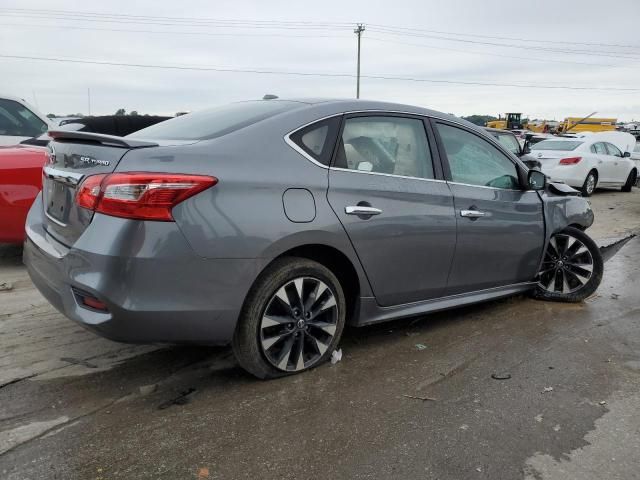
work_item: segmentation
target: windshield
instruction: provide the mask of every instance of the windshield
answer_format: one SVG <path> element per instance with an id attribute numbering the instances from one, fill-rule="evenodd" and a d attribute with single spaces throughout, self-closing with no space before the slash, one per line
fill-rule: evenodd
<path id="1" fill-rule="evenodd" d="M 510 151 L 516 155 L 520 155 L 520 146 L 518 141 L 513 135 L 509 134 L 497 134 L 496 137 L 499 143 Z"/>
<path id="2" fill-rule="evenodd" d="M 545 140 L 532 146 L 530 150 L 548 150 L 569 151 L 574 150 L 584 142 L 576 141 L 548 140 Z"/>
<path id="3" fill-rule="evenodd" d="M 216 138 L 240 129 L 280 113 L 302 106 L 301 102 L 283 101 L 251 101 L 235 103 L 183 115 L 143 129 L 127 136 L 131 138 L 185 140 L 200 140 Z"/>

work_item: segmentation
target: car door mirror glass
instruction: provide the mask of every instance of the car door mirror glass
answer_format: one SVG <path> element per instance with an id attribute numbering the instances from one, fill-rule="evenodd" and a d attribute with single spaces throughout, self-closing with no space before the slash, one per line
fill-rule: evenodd
<path id="1" fill-rule="evenodd" d="M 529 189 L 534 190 L 541 190 L 545 188 L 546 184 L 546 178 L 545 174 L 540 171 L 536 170 L 530 170 L 528 173 L 528 185 Z"/>
<path id="2" fill-rule="evenodd" d="M 357 168 L 358 171 L 371 172 L 373 169 L 373 164 L 370 162 L 366 161 L 362 161 L 358 163 Z"/>
<path id="3" fill-rule="evenodd" d="M 623 157 L 626 158 L 631 157 L 631 153 L 627 151 L 625 153 L 624 151 Z"/>

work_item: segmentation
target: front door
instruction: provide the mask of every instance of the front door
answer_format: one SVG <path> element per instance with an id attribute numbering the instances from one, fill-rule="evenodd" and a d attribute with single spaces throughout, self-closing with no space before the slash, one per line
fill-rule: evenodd
<path id="1" fill-rule="evenodd" d="M 520 186 L 520 175 L 515 161 L 479 134 L 458 126 L 438 121 L 436 127 L 447 177 L 454 197 L 457 225 L 457 245 L 446 293 L 452 295 L 534 280 L 543 250 L 545 238 L 542 201 L 537 192 L 524 190 Z"/>
<path id="2" fill-rule="evenodd" d="M 442 179 L 437 160 L 433 155 L 436 146 L 429 142 L 425 123 L 422 119 L 400 116 L 369 114 L 346 116 L 335 157 L 329 173 L 328 201 L 344 227 L 356 251 L 368 278 L 377 301 L 380 305 L 387 306 L 419 301 L 441 296 L 444 292 L 455 247 L 456 225 L 452 195 L 447 184 Z"/>

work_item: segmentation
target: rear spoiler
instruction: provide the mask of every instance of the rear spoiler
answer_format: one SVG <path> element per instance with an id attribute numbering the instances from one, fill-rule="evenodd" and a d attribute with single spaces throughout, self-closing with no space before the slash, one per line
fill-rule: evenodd
<path id="1" fill-rule="evenodd" d="M 158 144 L 153 142 L 131 139 L 123 137 L 101 134 L 88 132 L 74 131 L 51 130 L 47 134 L 55 140 L 68 141 L 78 140 L 81 141 L 97 143 L 104 145 L 126 148 L 141 148 L 158 146 Z"/>

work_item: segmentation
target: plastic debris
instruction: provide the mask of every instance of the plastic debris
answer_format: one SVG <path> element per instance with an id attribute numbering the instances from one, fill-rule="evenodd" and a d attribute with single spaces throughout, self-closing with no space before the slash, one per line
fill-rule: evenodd
<path id="1" fill-rule="evenodd" d="M 611 295 L 611 299 L 615 299 L 614 300 L 619 298 L 620 296 L 619 294 L 613 293 Z"/>
<path id="2" fill-rule="evenodd" d="M 553 428 L 553 429 L 555 432 L 559 432 L 561 429 L 560 425 L 558 424 L 556 424 Z"/>
<path id="3" fill-rule="evenodd" d="M 536 422 L 540 423 L 542 422 L 544 417 L 543 418 L 543 414 L 539 414 L 534 417 L 534 418 Z"/>
<path id="4" fill-rule="evenodd" d="M 13 289 L 13 284 L 10 282 L 3 282 L 1 283 L 0 284 L 0 291 L 8 291 Z"/>
<path id="5" fill-rule="evenodd" d="M 437 399 L 429 397 L 424 397 L 409 395 L 403 394 L 402 396 L 406 398 L 424 401 L 437 401 Z"/>
<path id="6" fill-rule="evenodd" d="M 415 348 L 420 351 L 427 349 L 427 346 L 421 343 L 419 343 L 415 345 Z"/>
<path id="7" fill-rule="evenodd" d="M 491 379 L 492 378 L 496 380 L 507 380 L 512 378 L 510 373 L 495 373 L 491 375 Z"/>
<path id="8" fill-rule="evenodd" d="M 607 402 L 603 400 L 604 401 L 600 401 L 599 404 L 599 405 L 603 405 L 602 406 L 607 404 Z"/>
<path id="9" fill-rule="evenodd" d="M 340 348 L 339 350 L 335 350 L 332 352 L 331 359 L 331 364 L 335 364 L 341 361 L 342 359 L 342 351 Z"/>
<path id="10" fill-rule="evenodd" d="M 551 392 L 555 389 L 552 387 L 544 387 L 544 389 L 542 393 L 546 393 Z"/>

